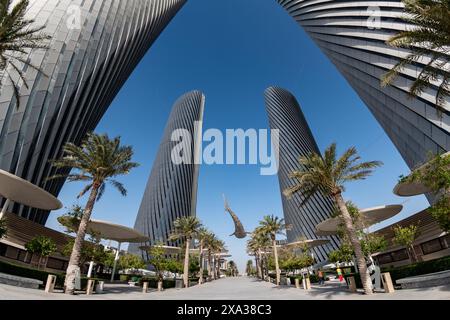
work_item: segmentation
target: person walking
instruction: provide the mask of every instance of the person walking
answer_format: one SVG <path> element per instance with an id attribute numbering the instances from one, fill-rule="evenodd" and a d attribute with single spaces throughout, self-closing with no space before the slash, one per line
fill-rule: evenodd
<path id="1" fill-rule="evenodd" d="M 323 285 L 325 283 L 324 274 L 322 270 L 318 270 L 319 285 Z"/>

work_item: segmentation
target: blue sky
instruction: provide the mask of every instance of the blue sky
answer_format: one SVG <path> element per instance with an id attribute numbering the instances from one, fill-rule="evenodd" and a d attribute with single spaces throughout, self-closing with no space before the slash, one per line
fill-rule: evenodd
<path id="1" fill-rule="evenodd" d="M 203 91 L 206 97 L 204 129 L 269 128 L 265 111 L 263 93 L 268 86 L 277 85 L 289 90 L 297 97 L 321 151 L 332 142 L 337 142 L 340 151 L 350 146 L 356 146 L 364 160 L 381 160 L 385 164 L 368 180 L 348 185 L 345 196 L 362 208 L 406 202 L 404 212 L 380 226 L 397 221 L 426 207 L 427 203 L 423 196 L 407 199 L 394 196 L 392 191 L 399 175 L 410 172 L 396 149 L 369 111 L 340 74 L 290 16 L 273 0 L 190 0 L 167 27 L 139 65 L 106 113 L 96 131 L 114 136 L 121 135 L 123 143 L 134 145 L 135 159 L 142 165 L 129 175 L 120 179 L 128 189 L 128 196 L 122 198 L 115 189 L 109 188 L 100 202 L 96 205 L 93 217 L 126 225 L 133 226 L 145 187 L 172 105 L 181 94 L 194 89 Z M 281 199 L 277 176 L 259 176 L 259 165 L 225 165 L 209 166 L 203 165 L 200 170 L 197 216 L 225 242 L 242 272 L 248 258 L 245 252 L 246 241 L 229 237 L 235 227 L 223 208 L 222 192 L 226 194 L 231 206 L 241 219 L 247 230 L 252 230 L 264 214 L 282 215 Z M 76 203 L 84 205 L 86 199 L 75 200 L 82 186 L 76 183 L 66 183 L 59 197 L 67 208 Z M 51 213 L 47 226 L 60 229 L 56 218 L 67 210 L 63 209 Z"/>

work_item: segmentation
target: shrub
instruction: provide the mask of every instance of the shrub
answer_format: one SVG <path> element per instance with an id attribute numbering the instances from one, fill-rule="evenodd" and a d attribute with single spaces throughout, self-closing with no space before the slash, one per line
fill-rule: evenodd
<path id="1" fill-rule="evenodd" d="M 394 268 L 387 268 L 382 270 L 382 272 L 389 272 L 391 275 L 391 277 L 394 282 L 399 279 L 409 277 L 438 272 L 443 271 L 450 270 L 450 256 L 442 258 L 428 261 L 420 262 L 406 266 Z"/>
<path id="2" fill-rule="evenodd" d="M 29 278 L 43 281 L 44 286 L 47 280 L 49 274 L 53 274 L 51 275 L 56 275 L 57 279 L 56 284 L 57 287 L 63 287 L 64 283 L 64 274 L 51 273 L 47 272 L 22 266 L 0 261 L 0 272 L 21 277 Z"/>
<path id="3" fill-rule="evenodd" d="M 129 275 L 121 274 L 119 277 L 120 281 L 126 282 L 129 281 L 130 276 Z"/>

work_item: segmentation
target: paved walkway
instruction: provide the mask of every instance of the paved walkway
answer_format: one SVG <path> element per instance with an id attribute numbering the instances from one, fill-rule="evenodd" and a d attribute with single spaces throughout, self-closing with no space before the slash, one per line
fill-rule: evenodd
<path id="1" fill-rule="evenodd" d="M 371 296 L 367 296 L 360 294 L 350 294 L 345 287 L 335 282 L 329 282 L 323 286 L 313 286 L 310 291 L 283 286 L 277 287 L 273 284 L 246 277 L 226 278 L 185 289 L 170 289 L 163 292 L 152 291 L 146 294 L 141 293 L 139 288 L 122 285 L 105 285 L 105 293 L 88 296 L 84 295 L 68 296 L 61 293 L 46 294 L 44 291 L 17 287 L 0 284 L 0 300 L 11 299 L 29 300 L 50 299 L 60 300 L 71 299 L 81 300 L 85 299 L 102 300 L 196 300 L 236 300 L 240 299 L 247 300 L 307 300 L 330 299 L 359 299 L 363 300 L 372 299 L 380 300 L 387 299 L 410 300 L 424 300 L 429 299 L 450 300 L 450 286 L 404 290 L 398 290 L 392 294 L 377 293 Z"/>

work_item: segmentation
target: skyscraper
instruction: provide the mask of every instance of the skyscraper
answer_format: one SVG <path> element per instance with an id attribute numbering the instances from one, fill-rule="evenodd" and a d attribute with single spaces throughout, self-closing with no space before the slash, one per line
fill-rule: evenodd
<path id="1" fill-rule="evenodd" d="M 291 93 L 283 89 L 276 87 L 270 87 L 265 92 L 265 97 L 266 109 L 268 114 L 270 127 L 272 130 L 276 129 L 280 130 L 278 163 L 279 167 L 278 176 L 280 188 L 281 192 L 287 188 L 294 185 L 295 181 L 289 177 L 290 173 L 299 168 L 298 158 L 302 156 L 305 156 L 313 152 L 321 154 L 306 120 L 296 99 Z M 287 231 L 288 242 L 294 242 L 300 238 L 313 239 L 317 239 L 315 232 L 316 225 L 325 220 L 331 217 L 334 211 L 334 206 L 331 198 L 320 193 L 316 193 L 307 201 L 303 203 L 304 196 L 300 191 L 289 200 L 283 195 L 281 195 L 284 216 L 286 223 L 292 226 L 292 229 Z M 328 252 L 337 249 L 339 245 L 339 239 L 333 236 L 328 238 L 331 242 L 324 246 L 310 249 L 315 253 L 315 257 L 318 262 L 326 261 Z"/>
<path id="2" fill-rule="evenodd" d="M 23 67 L 28 82 L 29 90 L 22 84 L 20 109 L 16 108 L 12 84 L 7 81 L 3 81 L 0 104 L 0 168 L 22 177 L 57 196 L 64 182 L 60 180 L 45 182 L 46 178 L 56 173 L 48 161 L 54 159 L 60 158 L 63 145 L 67 142 L 80 143 L 87 132 L 94 129 L 126 80 L 155 40 L 187 0 L 114 0 L 104 1 L 86 0 L 62 1 L 36 0 L 30 2 L 26 18 L 35 20 L 37 26 L 46 26 L 44 32 L 51 37 L 48 49 L 34 51 L 26 57 L 32 64 L 40 67 L 44 73 L 37 73 L 34 69 Z M 13 212 L 44 225 L 49 214 L 15 205 Z M 67 173 L 66 169 L 58 173 Z"/>
<path id="3" fill-rule="evenodd" d="M 192 91 L 179 98 L 174 105 L 168 120 L 163 136 L 143 197 L 137 216 L 134 228 L 150 238 L 150 245 L 161 243 L 170 244 L 168 239 L 173 227 L 173 223 L 177 218 L 196 215 L 197 191 L 199 167 L 194 159 L 199 159 L 199 147 L 201 142 L 202 126 L 205 98 L 200 91 Z M 185 140 L 184 151 L 188 150 L 192 161 L 188 163 L 174 163 L 172 156 L 179 142 L 173 140 L 171 135 L 178 130 L 185 130 L 189 135 L 191 142 Z M 141 252 L 139 248 L 142 244 L 130 244 L 128 251 L 137 254 Z"/>
<path id="4" fill-rule="evenodd" d="M 435 98 L 437 87 L 426 91 L 418 97 L 411 98 L 407 95 L 412 81 L 417 78 L 421 70 L 427 63 L 426 59 L 418 60 L 414 66 L 408 66 L 391 87 L 380 87 L 380 78 L 402 58 L 406 56 L 407 50 L 389 47 L 385 42 L 396 33 L 409 27 L 402 19 L 404 5 L 400 0 L 392 1 L 343 1 L 325 0 L 321 1 L 303 0 L 276 0 L 303 28 L 348 81 L 384 129 L 410 168 L 414 167 L 426 160 L 429 151 L 436 153 L 450 150 L 450 102 L 447 98 L 446 108 L 440 118 L 436 109 Z"/>

